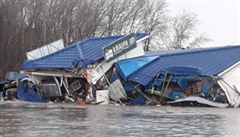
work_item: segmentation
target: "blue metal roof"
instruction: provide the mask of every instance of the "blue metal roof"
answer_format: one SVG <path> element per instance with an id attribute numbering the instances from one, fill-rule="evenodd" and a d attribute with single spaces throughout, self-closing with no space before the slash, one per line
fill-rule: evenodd
<path id="1" fill-rule="evenodd" d="M 156 56 L 167 54 L 171 54 L 185 52 L 194 51 L 199 50 L 204 48 L 199 48 L 197 49 L 180 49 L 170 50 L 166 50 L 152 51 L 145 52 L 146 57 L 147 56 L 149 56 L 158 55 Z"/>
<path id="2" fill-rule="evenodd" d="M 225 70 L 236 63 L 240 61 L 240 46 L 227 46 L 225 47 L 209 48 L 205 48 L 193 50 L 189 50 L 177 52 L 172 52 L 166 53 L 166 52 L 162 54 L 160 53 L 158 58 L 152 61 L 146 65 L 140 68 L 136 71 L 130 75 L 129 75 L 127 79 L 141 84 L 143 85 L 147 85 L 160 71 L 162 71 L 167 68 L 172 67 L 178 66 L 181 67 L 193 68 L 197 68 L 201 70 L 201 74 L 207 76 L 213 76 L 218 74 Z M 147 56 L 143 56 L 144 59 Z"/>
<path id="3" fill-rule="evenodd" d="M 103 60 L 104 57 L 102 48 L 104 47 L 119 39 L 123 37 L 125 35 L 121 35 L 119 36 L 100 37 L 98 38 L 90 38 L 86 39 L 81 42 L 73 44 L 72 45 L 65 48 L 56 52 L 40 58 L 35 60 L 28 60 L 24 62 L 21 68 L 24 69 L 71 69 L 72 63 L 77 60 L 82 61 L 86 64 L 88 62 L 95 62 L 99 60 Z M 142 38 L 148 35 L 147 33 L 137 33 L 136 32 L 135 37 L 137 40 Z"/>

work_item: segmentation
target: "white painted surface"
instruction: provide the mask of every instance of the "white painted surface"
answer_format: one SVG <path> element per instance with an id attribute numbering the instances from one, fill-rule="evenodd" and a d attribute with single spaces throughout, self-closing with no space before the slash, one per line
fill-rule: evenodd
<path id="1" fill-rule="evenodd" d="M 127 99 L 127 95 L 121 82 L 118 78 L 117 80 L 116 80 L 112 83 L 111 84 L 108 88 L 109 90 L 109 97 L 113 100 L 117 102 L 118 101 L 121 99 Z"/>
<path id="2" fill-rule="evenodd" d="M 196 96 L 188 96 L 188 97 L 177 99 L 176 101 L 172 101 L 168 102 L 170 104 L 179 103 L 192 101 L 193 102 L 197 102 L 201 104 L 204 104 L 209 106 L 216 107 L 224 108 L 228 107 L 228 104 L 224 103 L 219 103 L 210 101 L 204 98 L 203 98 Z"/>
<path id="3" fill-rule="evenodd" d="M 97 90 L 96 93 L 96 101 L 98 102 L 102 102 L 102 103 L 99 104 L 109 104 L 109 91 L 107 90 Z M 105 101 L 103 102 L 101 101 Z"/>
<path id="4" fill-rule="evenodd" d="M 221 87 L 225 92 L 229 102 L 232 106 L 237 107 L 240 105 L 240 64 L 233 66 L 232 68 L 224 73 L 220 74 L 220 80 L 218 80 L 218 82 Z"/>
<path id="5" fill-rule="evenodd" d="M 26 53 L 27 59 L 30 60 L 38 59 L 38 58 L 48 55 L 64 48 L 64 46 L 63 39 L 59 39 L 61 40 L 55 41 L 42 47 L 38 48 Z"/>
<path id="6" fill-rule="evenodd" d="M 106 72 L 107 71 L 109 70 L 114 63 L 120 60 L 136 57 L 144 55 L 144 51 L 143 47 L 144 45 L 142 44 L 142 40 L 144 40 L 143 38 L 141 41 L 137 41 L 137 47 L 126 53 L 127 54 L 122 55 L 119 57 L 109 62 L 108 63 L 104 61 L 92 70 L 92 83 L 95 84 L 96 84 L 96 83 Z"/>

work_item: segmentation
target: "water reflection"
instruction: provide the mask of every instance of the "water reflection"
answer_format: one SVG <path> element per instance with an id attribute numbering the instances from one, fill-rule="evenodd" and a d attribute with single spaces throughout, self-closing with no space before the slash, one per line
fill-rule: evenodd
<path id="1" fill-rule="evenodd" d="M 50 106 L 45 104 L 22 104 L 18 105 L 14 104 L 1 104 L 0 119 L 0 124 L 1 128 L 0 133 L 1 136 L 16 136 L 20 137 L 33 136 L 51 136 L 55 137 L 62 136 L 102 136 L 106 137 L 119 136 L 170 136 L 168 137 L 180 136 L 239 136 L 240 134 L 238 130 L 239 125 L 240 125 L 238 116 L 240 112 L 239 109 L 228 109 L 206 108 L 191 108 L 169 107 L 137 107 L 115 106 L 87 106 L 83 108 L 51 104 Z"/>
<path id="2" fill-rule="evenodd" d="M 221 117 L 216 115 L 210 114 L 193 114 L 188 112 L 186 113 L 179 111 L 174 111 L 175 108 L 160 108 L 136 107 L 124 108 L 114 108 L 110 111 L 101 111 L 106 113 L 106 117 L 102 117 L 103 115 L 94 121 L 94 123 L 98 123 L 97 125 L 93 125 L 92 129 L 95 133 L 102 134 L 101 130 L 94 130 L 95 129 L 101 129 L 105 128 L 104 136 L 190 136 L 194 135 L 205 136 L 211 136 L 215 135 L 218 136 L 222 134 L 217 127 L 220 125 Z M 186 109 L 185 107 L 181 109 Z M 118 111 L 121 110 L 121 112 Z"/>

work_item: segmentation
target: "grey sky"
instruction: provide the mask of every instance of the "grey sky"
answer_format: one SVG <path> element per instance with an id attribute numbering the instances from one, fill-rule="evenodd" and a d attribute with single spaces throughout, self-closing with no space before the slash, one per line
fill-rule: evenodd
<path id="1" fill-rule="evenodd" d="M 202 46 L 204 47 L 215 46 L 221 46 L 233 44 L 239 44 L 240 46 L 240 0 L 166 0 L 169 6 L 168 8 L 170 12 L 171 15 L 174 15 L 180 12 L 184 9 L 188 11 L 189 10 L 197 14 L 198 18 L 199 18 L 200 22 L 198 29 L 199 31 L 204 33 L 212 39 L 214 41 Z"/>

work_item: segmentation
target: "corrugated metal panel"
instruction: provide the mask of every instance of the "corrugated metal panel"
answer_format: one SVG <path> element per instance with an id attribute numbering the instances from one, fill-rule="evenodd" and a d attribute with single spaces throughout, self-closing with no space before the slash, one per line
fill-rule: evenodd
<path id="1" fill-rule="evenodd" d="M 43 57 L 32 61 L 25 61 L 23 65 L 22 64 L 22 69 L 33 69 L 50 68 L 61 68 L 65 69 L 70 67 L 68 66 L 71 66 L 72 61 L 79 58 L 79 51 L 77 49 L 77 44 L 74 44 L 72 45 L 54 53 Z"/>
<path id="2" fill-rule="evenodd" d="M 103 47 L 117 40 L 122 37 L 124 36 L 122 35 L 120 36 L 101 37 L 99 38 L 90 38 L 83 41 L 79 43 L 74 44 L 54 53 L 32 61 L 25 61 L 22 66 L 22 69 L 70 69 L 73 61 L 77 60 L 81 60 L 96 61 L 100 59 L 103 59 Z M 137 33 L 136 35 L 135 33 L 136 39 L 140 39 L 148 35 L 149 34 L 143 33 Z"/>
<path id="3" fill-rule="evenodd" d="M 239 61 L 240 61 L 240 46 L 228 46 L 226 47 L 222 47 L 205 49 L 201 49 L 192 51 L 188 51 L 184 52 L 182 51 L 178 53 L 171 53 L 167 54 L 165 53 L 162 55 L 160 54 L 158 59 L 157 59 L 145 66 L 140 69 L 136 72 L 129 76 L 128 79 L 144 85 L 148 84 L 157 74 L 157 73 L 165 68 L 170 67 L 178 66 L 187 67 L 192 67 L 201 69 L 203 75 L 216 75 L 218 74 Z"/>
<path id="4" fill-rule="evenodd" d="M 81 48 L 83 52 L 84 56 L 84 58 L 92 60 L 97 60 L 103 58 L 103 49 L 102 51 L 103 47 L 104 47 L 108 45 L 122 37 L 123 36 L 115 36 L 111 37 L 101 38 L 92 39 L 88 39 L 82 43 L 81 44 Z"/>
<path id="5" fill-rule="evenodd" d="M 153 51 L 149 51 L 144 54 L 147 56 L 159 55 L 172 54 L 176 53 L 189 52 L 199 50 L 201 49 L 177 49 L 175 50 L 165 50 Z"/>

